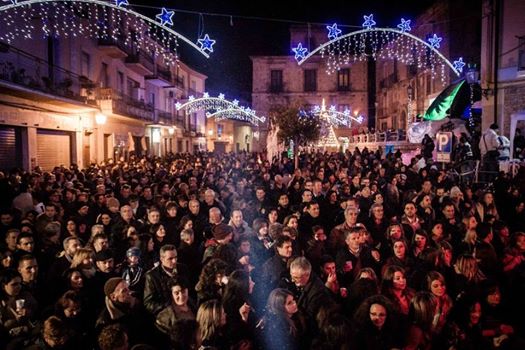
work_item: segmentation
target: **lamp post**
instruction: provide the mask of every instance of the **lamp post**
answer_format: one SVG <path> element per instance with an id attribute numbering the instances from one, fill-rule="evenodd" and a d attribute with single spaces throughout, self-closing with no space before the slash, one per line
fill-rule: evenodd
<path id="1" fill-rule="evenodd" d="M 413 93 L 413 88 L 411 84 L 409 84 L 407 88 L 408 101 L 407 110 L 407 123 L 406 127 L 407 129 L 409 128 L 412 121 L 412 115 L 413 109 L 412 105 Z"/>
<path id="2" fill-rule="evenodd" d="M 479 72 L 477 69 L 477 65 L 475 64 L 468 64 L 468 67 L 465 73 L 465 77 L 466 81 L 469 85 L 470 93 L 470 101 L 469 118 L 468 122 L 471 130 L 472 131 L 475 125 L 472 113 L 472 106 L 474 102 L 474 85 L 478 83 L 479 81 Z"/>

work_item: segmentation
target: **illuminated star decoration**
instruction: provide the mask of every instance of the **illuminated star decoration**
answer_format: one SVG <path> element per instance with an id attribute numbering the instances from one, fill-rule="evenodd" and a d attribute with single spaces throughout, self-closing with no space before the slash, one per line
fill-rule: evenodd
<path id="1" fill-rule="evenodd" d="M 204 51 L 208 50 L 210 53 L 213 52 L 213 45 L 215 44 L 216 40 L 214 40 L 210 39 L 208 34 L 205 34 L 204 38 L 202 39 L 198 39 L 198 42 L 201 47 L 201 50 Z"/>
<path id="2" fill-rule="evenodd" d="M 434 34 L 433 37 L 429 38 L 428 41 L 432 47 L 436 48 L 440 48 L 440 43 L 442 40 L 442 38 L 437 36 L 438 35 Z"/>
<path id="3" fill-rule="evenodd" d="M 368 30 L 372 29 L 372 27 L 376 25 L 376 23 L 373 19 L 373 14 L 371 14 L 368 16 L 364 15 L 363 17 L 365 20 L 365 22 L 363 22 L 362 27 Z"/>
<path id="4" fill-rule="evenodd" d="M 401 19 L 401 23 L 397 25 L 401 32 L 409 32 L 411 31 L 411 27 L 410 26 L 411 20 L 406 20 L 402 18 Z"/>
<path id="5" fill-rule="evenodd" d="M 174 11 L 169 11 L 165 8 L 163 7 L 161 13 L 156 15 L 156 18 L 160 20 L 162 26 L 168 24 L 172 26 L 173 24 L 172 18 L 174 14 Z"/>
<path id="6" fill-rule="evenodd" d="M 221 92 L 218 96 L 219 99 L 223 100 L 225 97 L 226 96 L 222 93 Z"/>
<path id="7" fill-rule="evenodd" d="M 464 67 L 466 63 L 464 62 L 462 57 L 458 58 L 460 59 L 454 61 L 453 63 L 454 67 L 458 72 L 462 72 Z"/>
<path id="8" fill-rule="evenodd" d="M 123 7 L 121 6 L 127 5 L 125 6 L 129 5 L 128 1 L 126 0 L 115 0 L 115 2 L 118 7 Z M 18 0 L 13 0 L 16 1 Z"/>
<path id="9" fill-rule="evenodd" d="M 328 38 L 331 40 L 337 38 L 342 32 L 341 30 L 337 28 L 337 24 L 335 23 L 331 26 L 326 26 L 329 32 L 328 34 Z"/>
<path id="10" fill-rule="evenodd" d="M 233 105 L 238 106 L 239 102 L 237 99 L 235 99 L 232 101 Z"/>
<path id="11" fill-rule="evenodd" d="M 204 98 L 209 98 L 209 93 L 208 92 L 204 92 L 203 97 Z"/>
<path id="12" fill-rule="evenodd" d="M 308 50 L 307 48 L 303 48 L 302 45 L 302 43 L 299 43 L 296 48 L 292 48 L 292 50 L 295 54 L 295 59 L 298 61 L 304 59 L 307 54 Z"/>

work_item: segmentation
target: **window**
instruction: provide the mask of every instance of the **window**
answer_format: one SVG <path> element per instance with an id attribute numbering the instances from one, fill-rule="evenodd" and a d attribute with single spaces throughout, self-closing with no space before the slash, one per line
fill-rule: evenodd
<path id="1" fill-rule="evenodd" d="M 350 71 L 349 67 L 344 69 L 340 69 L 337 74 L 338 87 L 338 91 L 349 91 L 350 89 Z"/>
<path id="2" fill-rule="evenodd" d="M 118 79 L 117 80 L 117 91 L 124 93 L 124 76 L 123 72 L 118 71 L 117 74 Z"/>
<path id="3" fill-rule="evenodd" d="M 518 71 L 525 71 L 525 36 L 522 36 L 518 38 L 519 40 L 519 44 L 518 63 Z"/>
<path id="4" fill-rule="evenodd" d="M 87 53 L 83 51 L 82 50 L 81 57 L 81 75 L 85 76 L 85 77 L 89 78 L 90 74 L 90 55 Z"/>
<path id="5" fill-rule="evenodd" d="M 100 80 L 102 87 L 109 87 L 109 81 L 108 68 L 108 64 L 104 63 L 102 63 L 101 69 Z"/>
<path id="6" fill-rule="evenodd" d="M 217 124 L 217 134 L 218 138 L 221 138 L 223 133 L 223 124 Z"/>
<path id="7" fill-rule="evenodd" d="M 137 82 L 129 78 L 127 80 L 127 95 L 131 97 L 136 100 L 140 100 L 139 91 L 140 84 Z"/>
<path id="8" fill-rule="evenodd" d="M 283 70 L 271 70 L 271 74 L 270 91 L 275 93 L 284 91 L 283 90 L 282 71 Z"/>
<path id="9" fill-rule="evenodd" d="M 313 91 L 317 91 L 317 70 L 315 69 L 308 69 L 304 71 L 304 91 L 306 92 Z"/>
<path id="10" fill-rule="evenodd" d="M 343 113 L 347 110 L 351 111 L 350 110 L 350 105 L 348 104 L 339 104 L 338 107 L 338 111 L 342 113 Z"/>

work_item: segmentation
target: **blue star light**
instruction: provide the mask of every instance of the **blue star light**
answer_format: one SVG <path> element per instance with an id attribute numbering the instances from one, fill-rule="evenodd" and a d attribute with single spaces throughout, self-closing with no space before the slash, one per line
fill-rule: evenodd
<path id="1" fill-rule="evenodd" d="M 123 7 L 121 6 L 127 5 L 125 6 L 129 5 L 128 1 L 126 0 L 115 0 L 115 2 L 118 7 Z"/>
<path id="2" fill-rule="evenodd" d="M 409 32 L 411 31 L 411 27 L 410 26 L 411 20 L 406 20 L 402 18 L 401 19 L 401 23 L 397 25 L 401 32 Z"/>
<path id="3" fill-rule="evenodd" d="M 373 28 L 372 27 L 376 25 L 376 23 L 373 19 L 373 14 L 371 14 L 368 16 L 364 15 L 363 17 L 365 20 L 365 22 L 363 22 L 362 27 L 369 30 Z"/>
<path id="4" fill-rule="evenodd" d="M 198 39 L 198 42 L 201 47 L 201 50 L 204 51 L 208 50 L 209 52 L 213 52 L 213 45 L 215 44 L 216 40 L 214 40 L 210 39 L 208 34 L 205 34 L 204 38 L 202 39 Z"/>
<path id="5" fill-rule="evenodd" d="M 335 23 L 331 26 L 326 26 L 329 32 L 328 34 L 328 38 L 332 40 L 333 39 L 337 38 L 342 32 L 341 30 L 337 28 L 337 24 Z"/>
<path id="6" fill-rule="evenodd" d="M 220 93 L 218 96 L 219 99 L 224 100 L 225 96 L 223 93 Z"/>
<path id="7" fill-rule="evenodd" d="M 304 59 L 307 54 L 308 50 L 307 48 L 303 48 L 302 45 L 302 43 L 299 43 L 296 48 L 292 48 L 292 50 L 295 54 L 295 59 L 298 61 Z"/>
<path id="8" fill-rule="evenodd" d="M 173 24 L 172 18 L 174 14 L 174 11 L 169 11 L 165 8 L 163 7 L 161 13 L 156 15 L 156 17 L 161 23 L 161 25 L 165 25 L 168 24 L 172 26 Z"/>
<path id="9" fill-rule="evenodd" d="M 434 34 L 433 37 L 429 38 L 428 41 L 432 47 L 436 48 L 440 48 L 440 43 L 442 40 L 442 38 L 437 36 L 438 35 Z"/>
<path id="10" fill-rule="evenodd" d="M 454 67 L 457 71 L 462 72 L 464 67 L 466 63 L 464 62 L 462 57 L 458 58 L 460 59 L 454 61 L 453 64 Z"/>

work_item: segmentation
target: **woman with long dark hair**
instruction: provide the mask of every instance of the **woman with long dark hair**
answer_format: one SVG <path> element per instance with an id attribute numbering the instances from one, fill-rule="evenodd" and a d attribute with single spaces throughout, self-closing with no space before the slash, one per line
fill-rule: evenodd
<path id="1" fill-rule="evenodd" d="M 292 293 L 285 289 L 278 288 L 273 290 L 270 294 L 268 298 L 265 314 L 257 326 L 260 333 L 260 341 L 263 348 L 269 350 L 275 350 L 288 349 L 292 350 L 300 348 L 301 337 L 304 327 L 302 320 L 298 314 L 298 309 L 296 301 Z"/>
<path id="2" fill-rule="evenodd" d="M 354 349 L 359 350 L 370 350 L 383 349 L 400 348 L 401 340 L 399 339 L 396 324 L 397 319 L 394 307 L 389 299 L 381 295 L 376 295 L 368 298 L 361 304 L 355 313 L 353 319 L 353 332 L 352 341 L 355 345 Z"/>

